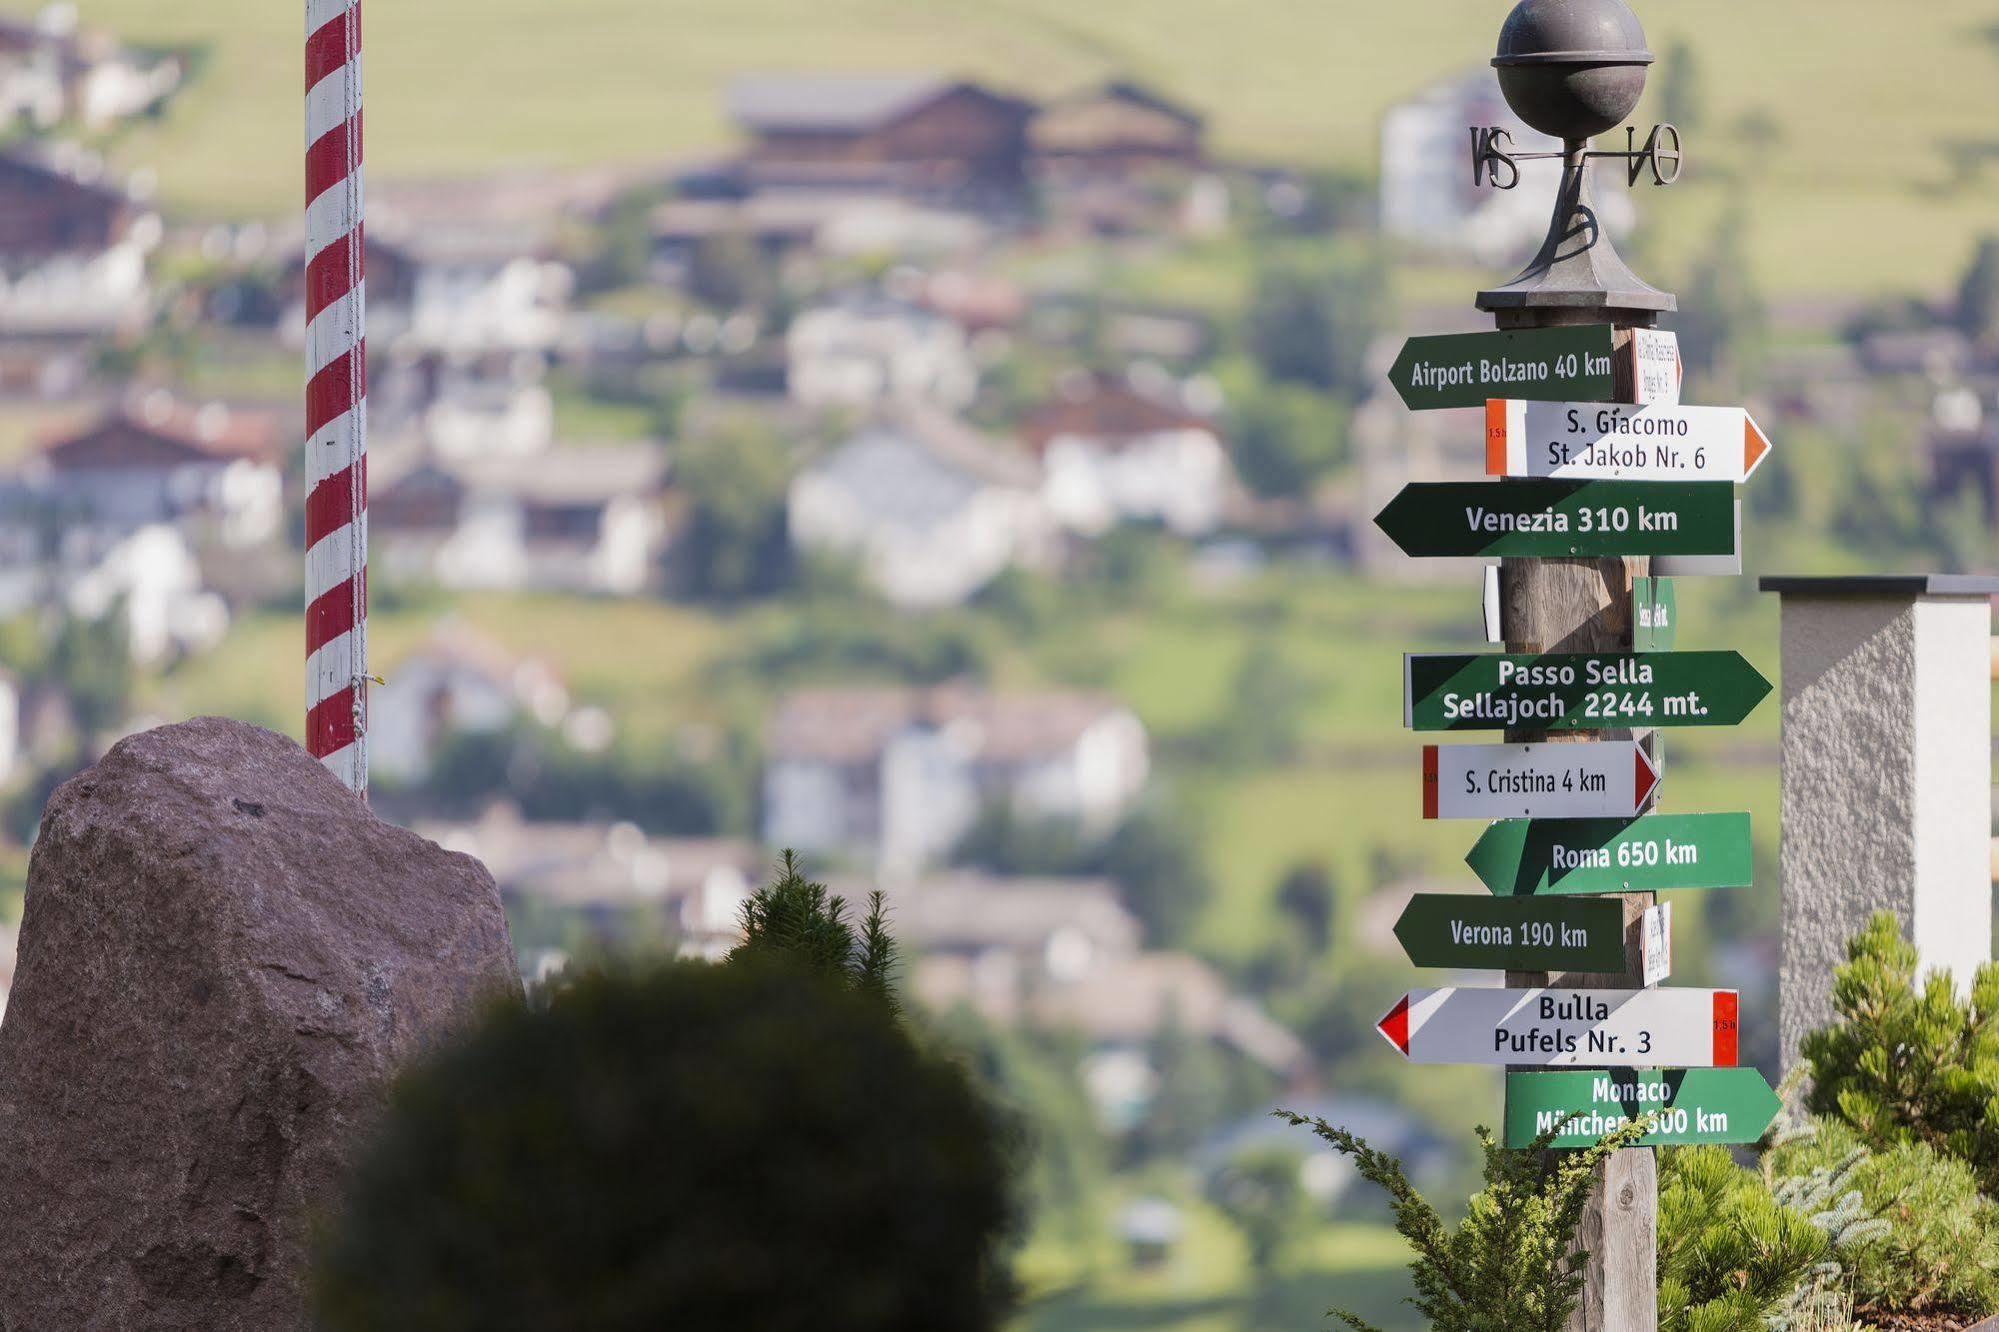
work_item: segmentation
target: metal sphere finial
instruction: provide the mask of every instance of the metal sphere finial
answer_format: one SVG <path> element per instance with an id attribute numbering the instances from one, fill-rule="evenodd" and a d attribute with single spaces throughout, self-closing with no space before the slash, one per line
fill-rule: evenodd
<path id="1" fill-rule="evenodd" d="M 1654 61 L 1638 18 L 1623 0 L 1520 0 L 1504 22 L 1493 62 L 1506 101 L 1528 126 L 1568 142 L 1582 141 L 1616 126 L 1635 108 L 1644 90 L 1648 65 Z"/>

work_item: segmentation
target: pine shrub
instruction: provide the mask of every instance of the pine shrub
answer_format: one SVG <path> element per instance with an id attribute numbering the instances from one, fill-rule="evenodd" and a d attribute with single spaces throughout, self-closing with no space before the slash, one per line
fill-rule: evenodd
<path id="1" fill-rule="evenodd" d="M 1433 1332 L 1562 1332 L 1580 1296 L 1589 1254 L 1572 1246 L 1591 1191 L 1596 1167 L 1610 1152 L 1632 1145 L 1650 1128 L 1651 1116 L 1643 1116 L 1584 1150 L 1549 1152 L 1559 1125 L 1522 1150 L 1499 1147 L 1486 1127 L 1476 1129 L 1483 1153 L 1484 1188 L 1471 1199 L 1465 1219 L 1453 1230 L 1407 1180 L 1400 1162 L 1339 1127 L 1280 1110 L 1275 1113 L 1295 1126 L 1305 1126 L 1352 1161 L 1361 1176 L 1387 1191 L 1398 1230 L 1417 1254 L 1410 1267 L 1417 1294 L 1409 1302 L 1428 1319 Z M 1379 1332 L 1353 1314 L 1337 1309 L 1330 1312 L 1357 1332 Z"/>
<path id="2" fill-rule="evenodd" d="M 1999 964 L 1985 964 L 1976 973 L 1968 998 L 1960 997 L 1949 973 L 1931 973 L 1917 987 L 1917 950 L 1902 937 L 1896 918 L 1882 912 L 1848 946 L 1848 961 L 1836 973 L 1833 996 L 1838 1021 L 1807 1036 L 1801 1048 L 1814 1081 L 1807 1103 L 1812 1112 L 1845 1120 L 1865 1145 L 1884 1153 L 1904 1144 L 1923 1143 L 1968 1165 L 1986 1195 L 1999 1195 Z"/>

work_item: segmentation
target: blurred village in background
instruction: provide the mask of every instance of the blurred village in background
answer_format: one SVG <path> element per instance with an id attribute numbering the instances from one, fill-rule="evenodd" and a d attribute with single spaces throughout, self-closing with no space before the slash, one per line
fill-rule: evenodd
<path id="1" fill-rule="evenodd" d="M 1468 891 L 1462 830 L 1418 826 L 1416 754 L 1392 705 L 1400 650 L 1482 642 L 1476 577 L 1397 558 L 1369 520 L 1406 481 L 1479 474 L 1477 414 L 1405 412 L 1382 373 L 1405 334 L 1478 328 L 1470 294 L 1529 255 L 1546 224 L 1547 178 L 1501 193 L 1472 187 L 1465 127 L 1513 123 L 1485 67 L 1454 56 L 1383 109 L 1373 170 L 1243 158 L 1211 143 L 1209 108 L 1124 73 L 1049 96 L 957 72 L 733 71 L 721 95 L 727 138 L 656 164 L 371 181 L 368 233 L 375 805 L 492 869 L 529 975 L 608 951 L 720 954 L 745 894 L 789 847 L 843 896 L 886 890 L 921 1020 L 970 1052 L 1033 1131 L 1036 1212 L 1023 1240 L 1034 1328 L 1310 1325 L 1330 1296 L 1384 1319 L 1402 1289 L 1398 1243 L 1332 1157 L 1298 1159 L 1275 1186 L 1255 1163 L 1302 1146 L 1266 1117 L 1276 1103 L 1346 1123 L 1440 1182 L 1465 1178 L 1464 1129 L 1497 1113 L 1497 1078 L 1472 1068 L 1407 1078 L 1370 1027 L 1408 977 L 1390 928 L 1412 888 Z M 143 46 L 60 5 L 0 16 L 0 914 L 17 920 L 29 845 L 47 792 L 125 732 L 206 711 L 299 732 L 302 274 L 298 217 L 207 216 L 159 201 L 174 161 L 135 162 L 129 135 L 169 121 L 206 74 L 199 47 Z M 1680 293 L 1688 401 L 1747 400 L 1779 446 L 1755 489 L 1751 570 L 1991 569 L 1999 488 L 1999 239 L 1965 240 L 1935 290 L 1763 289 L 1743 243 L 1780 127 L 1710 107 L 1699 51 L 1679 42 L 1641 113 L 1689 133 L 1688 185 L 1713 219 L 1661 260 L 1651 193 L 1610 186 L 1605 213 L 1641 273 Z M 1748 728 L 1674 744 L 1666 807 L 1754 809 L 1763 890 L 1683 903 L 1681 977 L 1775 975 L 1775 715 L 1768 706 Z M 1776 669 L 1774 617 L 1742 580 L 1684 580 L 1687 635 Z M 1775 1015 L 1748 986 L 1744 1040 L 1770 1063 Z"/>

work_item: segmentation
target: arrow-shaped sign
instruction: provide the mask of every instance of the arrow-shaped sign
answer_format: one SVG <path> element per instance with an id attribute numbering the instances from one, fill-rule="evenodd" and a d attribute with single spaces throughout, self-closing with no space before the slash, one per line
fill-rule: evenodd
<path id="1" fill-rule="evenodd" d="M 1641 482 L 1536 480 L 1504 483 L 1450 482 L 1409 484 L 1375 518 L 1376 525 L 1409 555 L 1423 557 L 1474 556 L 1733 555 L 1736 550 L 1734 487 L 1716 482 Z"/>
<path id="2" fill-rule="evenodd" d="M 1738 995 L 1736 991 L 1666 987 L 1642 990 L 1441 988 L 1412 990 L 1376 1024 L 1383 1037 L 1413 1062 L 1584 1067 L 1623 1067 L 1643 1063 L 1690 1067 L 1733 1067 L 1737 1062 Z"/>
<path id="3" fill-rule="evenodd" d="M 1413 337 L 1406 342 L 1387 375 L 1407 406 L 1413 410 L 1480 406 L 1495 395 L 1587 400 L 1617 398 L 1613 361 L 1615 334 L 1613 326 L 1597 324 L 1563 328 Z"/>
<path id="4" fill-rule="evenodd" d="M 1768 453 L 1771 443 L 1743 408 L 1527 401 L 1515 398 L 1493 400 L 1487 403 L 1486 466 L 1487 475 L 1581 480 L 1746 481 Z"/>
<path id="5" fill-rule="evenodd" d="M 1649 654 L 1405 654 L 1405 725 L 1416 730 L 1470 730 L 1530 727 L 1542 731 L 1739 725 L 1770 691 L 1772 685 L 1735 651 Z"/>
<path id="6" fill-rule="evenodd" d="M 1622 1069 L 1608 1070 L 1509 1073 L 1506 1078 L 1504 1141 L 1509 1148 L 1522 1148 L 1572 1115 L 1580 1115 L 1557 1133 L 1552 1145 L 1559 1148 L 1582 1148 L 1648 1114 L 1654 1118 L 1639 1146 L 1752 1143 L 1761 1137 L 1782 1110 L 1782 1102 L 1761 1073 L 1751 1067 L 1644 1071 Z"/>
<path id="7" fill-rule="evenodd" d="M 1642 744 L 1632 740 L 1554 744 L 1541 743 L 1425 746 L 1423 757 L 1423 810 L 1425 818 L 1628 818 L 1642 809 L 1659 780 L 1659 770 Z"/>
<path id="8" fill-rule="evenodd" d="M 1625 966 L 1623 903 L 1613 898 L 1508 898 L 1416 893 L 1396 923 L 1394 933 L 1412 963 L 1418 966 L 1492 970 L 1617 972 Z"/>
<path id="9" fill-rule="evenodd" d="M 1679 889 L 1720 889 L 1748 887 L 1753 879 L 1751 820 L 1747 813 L 1653 814 L 1637 819 L 1505 819 L 1489 826 L 1465 858 L 1489 892 L 1503 896 L 1551 896 Z"/>

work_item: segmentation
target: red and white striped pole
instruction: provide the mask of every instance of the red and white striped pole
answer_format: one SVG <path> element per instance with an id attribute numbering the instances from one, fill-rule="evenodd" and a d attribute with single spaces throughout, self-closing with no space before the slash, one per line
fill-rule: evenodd
<path id="1" fill-rule="evenodd" d="M 366 639 L 366 420 L 360 0 L 306 0 L 306 403 L 307 419 L 306 500 L 307 748 L 354 790 L 365 793 L 367 783 L 366 708 L 367 662 Z"/>

